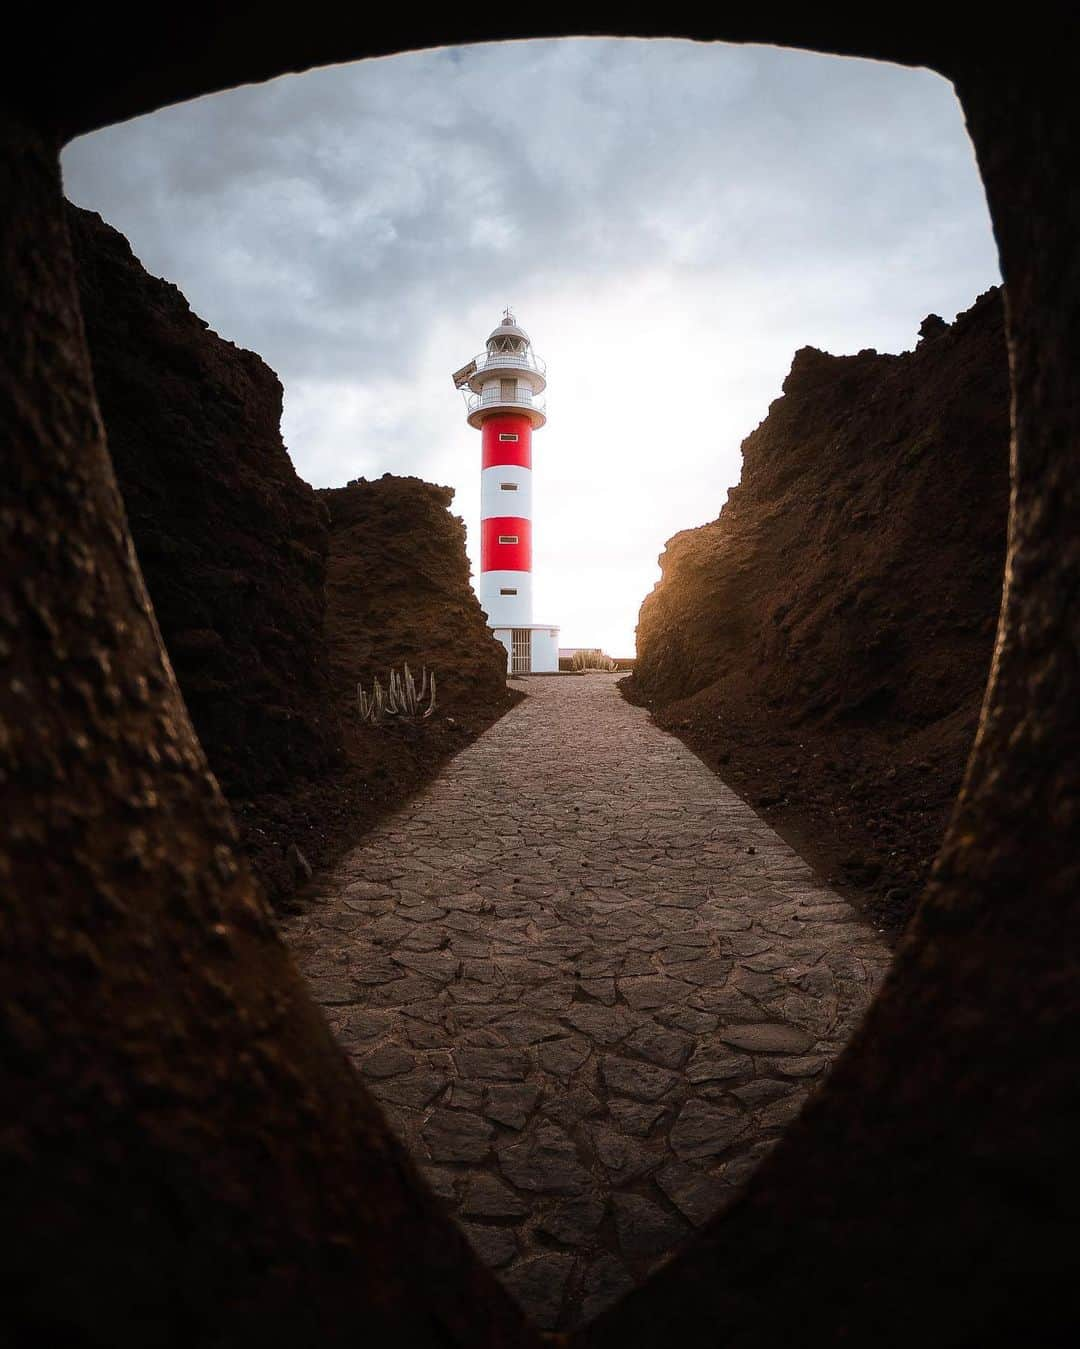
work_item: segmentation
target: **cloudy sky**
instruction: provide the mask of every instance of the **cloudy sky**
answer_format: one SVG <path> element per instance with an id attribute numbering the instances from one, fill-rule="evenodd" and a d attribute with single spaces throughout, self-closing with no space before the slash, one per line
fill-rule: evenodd
<path id="1" fill-rule="evenodd" d="M 562 624 L 562 645 L 601 645 L 616 655 L 631 652 L 638 605 L 658 577 L 657 555 L 672 532 L 715 518 L 740 470 L 740 441 L 764 416 L 800 345 L 842 352 L 909 349 L 927 312 L 951 318 L 999 276 L 985 202 L 958 104 L 948 83 L 930 72 L 761 47 L 586 39 L 465 47 L 364 62 L 231 91 L 110 128 L 72 143 L 63 157 L 68 194 L 124 231 L 146 268 L 175 282 L 218 333 L 261 354 L 285 383 L 284 436 L 300 475 L 319 487 L 394 471 L 454 485 L 473 551 L 478 541 L 479 446 L 449 375 L 474 354 L 509 303 L 549 366 L 549 425 L 535 437 L 535 620 Z"/>

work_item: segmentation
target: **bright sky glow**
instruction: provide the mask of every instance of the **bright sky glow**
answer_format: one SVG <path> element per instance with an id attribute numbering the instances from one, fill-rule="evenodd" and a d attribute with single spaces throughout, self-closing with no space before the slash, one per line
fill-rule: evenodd
<path id="1" fill-rule="evenodd" d="M 631 654 L 638 606 L 659 575 L 656 559 L 669 535 L 715 517 L 740 473 L 740 442 L 765 416 L 798 348 L 903 350 L 913 345 L 920 320 L 932 310 L 950 318 L 999 278 L 985 201 L 957 102 L 949 84 L 930 72 L 770 48 L 616 40 L 567 39 L 443 50 L 336 67 L 199 100 L 81 138 L 63 157 L 68 195 L 123 231 L 147 269 L 176 283 L 216 332 L 261 354 L 285 383 L 284 436 L 299 473 L 318 487 L 394 471 L 454 485 L 478 566 L 479 440 L 450 381 L 510 303 L 549 367 L 549 422 L 534 441 L 535 621 L 561 624 L 561 643 Z"/>

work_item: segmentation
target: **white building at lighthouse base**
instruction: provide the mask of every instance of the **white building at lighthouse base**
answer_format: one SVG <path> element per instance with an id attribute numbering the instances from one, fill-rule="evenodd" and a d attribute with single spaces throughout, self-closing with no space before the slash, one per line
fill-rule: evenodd
<path id="1" fill-rule="evenodd" d="M 492 626 L 493 635 L 505 646 L 507 653 L 507 672 L 510 676 L 528 674 L 546 674 L 557 673 L 559 669 L 559 627 L 531 624 L 523 627 Z"/>

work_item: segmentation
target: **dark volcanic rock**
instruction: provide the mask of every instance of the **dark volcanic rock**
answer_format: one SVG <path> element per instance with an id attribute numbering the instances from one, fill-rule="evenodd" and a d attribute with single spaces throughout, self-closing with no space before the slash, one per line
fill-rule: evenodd
<path id="1" fill-rule="evenodd" d="M 747 1127 L 745 1119 L 732 1109 L 691 1099 L 683 1107 L 671 1130 L 670 1141 L 672 1150 L 680 1160 L 711 1157 L 722 1153 Z"/>
<path id="2" fill-rule="evenodd" d="M 605 1203 L 599 1196 L 589 1194 L 569 1199 L 553 1206 L 537 1225 L 540 1231 L 567 1245 L 581 1245 L 596 1230 L 604 1216 Z"/>
<path id="3" fill-rule="evenodd" d="M 588 1174 L 582 1166 L 572 1141 L 563 1131 L 552 1125 L 541 1125 L 534 1137 L 527 1141 L 504 1147 L 499 1155 L 501 1168 L 510 1181 L 520 1189 L 558 1195 L 578 1195 L 584 1192 L 588 1183 Z"/>
<path id="4" fill-rule="evenodd" d="M 96 387 L 114 465 L 140 562 L 162 634 L 202 745 L 227 795 L 246 796 L 287 788 L 294 777 L 322 772 L 331 764 L 340 743 L 330 703 L 323 625 L 328 514 L 311 487 L 297 476 L 281 438 L 282 385 L 259 356 L 219 337 L 191 309 L 178 288 L 145 272 L 124 237 L 92 212 L 70 207 L 69 222 L 79 269 L 79 287 Z"/>
<path id="5" fill-rule="evenodd" d="M 558 1254 L 546 1254 L 521 1262 L 504 1275 L 504 1284 L 524 1308 L 535 1325 L 545 1330 L 554 1329 L 561 1313 L 564 1291 L 573 1266 L 573 1256 Z"/>
<path id="6" fill-rule="evenodd" d="M 510 1189 L 496 1178 L 485 1174 L 479 1174 L 471 1180 L 461 1212 L 466 1218 L 499 1219 L 521 1219 L 527 1212 L 526 1206 Z"/>
<path id="7" fill-rule="evenodd" d="M 655 1179 L 662 1190 L 683 1214 L 695 1225 L 700 1226 L 716 1213 L 730 1190 L 724 1184 L 682 1163 L 673 1162 L 656 1173 Z"/>
<path id="8" fill-rule="evenodd" d="M 604 1254 L 596 1261 L 586 1275 L 583 1287 L 584 1299 L 582 1307 L 582 1320 L 587 1323 L 633 1288 L 633 1279 L 623 1263 L 614 1255 Z"/>
<path id="9" fill-rule="evenodd" d="M 490 1141 L 494 1133 L 493 1129 L 475 1116 L 459 1111 L 437 1110 L 425 1124 L 422 1132 L 424 1141 L 433 1161 L 479 1162 L 484 1160 L 490 1149 Z"/>
<path id="10" fill-rule="evenodd" d="M 688 1231 L 687 1225 L 652 1201 L 636 1195 L 616 1194 L 613 1199 L 616 1229 L 620 1246 L 624 1254 L 632 1259 L 652 1259 L 671 1250 L 681 1241 Z"/>
<path id="11" fill-rule="evenodd" d="M 991 289 L 951 325 L 929 315 L 914 352 L 836 356 L 802 348 L 765 421 L 743 442 L 743 474 L 716 521 L 672 537 L 661 559 L 662 579 L 642 605 L 638 629 L 638 661 L 627 694 L 649 705 L 660 724 L 681 734 L 850 896 L 869 895 L 871 911 L 893 929 L 905 922 L 936 852 L 969 750 L 985 685 L 999 605 L 1008 495 L 1008 378 L 1000 291 Z"/>
<path id="12" fill-rule="evenodd" d="M 329 509 L 331 528 L 327 599 L 332 670 L 339 706 L 348 719 L 359 680 L 368 688 L 376 675 L 386 684 L 388 670 L 408 662 L 418 678 L 423 665 L 437 672 L 437 709 L 457 716 L 470 707 L 507 707 L 505 648 L 492 636 L 471 586 L 463 520 L 448 513 L 454 490 L 414 478 L 386 475 L 374 481 L 359 479 L 342 488 L 322 490 L 318 497 Z"/>
<path id="13" fill-rule="evenodd" d="M 753 1053 L 776 1053 L 796 1055 L 804 1054 L 813 1044 L 813 1037 L 797 1028 L 781 1024 L 758 1023 L 752 1025 L 728 1028 L 719 1032 L 719 1038 L 738 1049 Z"/>

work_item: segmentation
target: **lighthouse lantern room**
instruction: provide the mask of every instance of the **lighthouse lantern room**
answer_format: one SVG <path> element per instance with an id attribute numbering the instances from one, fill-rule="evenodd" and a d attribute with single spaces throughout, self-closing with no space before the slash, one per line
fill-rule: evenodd
<path id="1" fill-rule="evenodd" d="M 549 673 L 558 671 L 558 627 L 532 622 L 532 434 L 545 425 L 546 367 L 533 352 L 529 338 L 508 308 L 487 340 L 485 350 L 454 374 L 454 384 L 465 393 L 468 424 L 481 431 L 481 568 L 477 595 L 493 630 L 506 649 L 508 674 Z"/>

